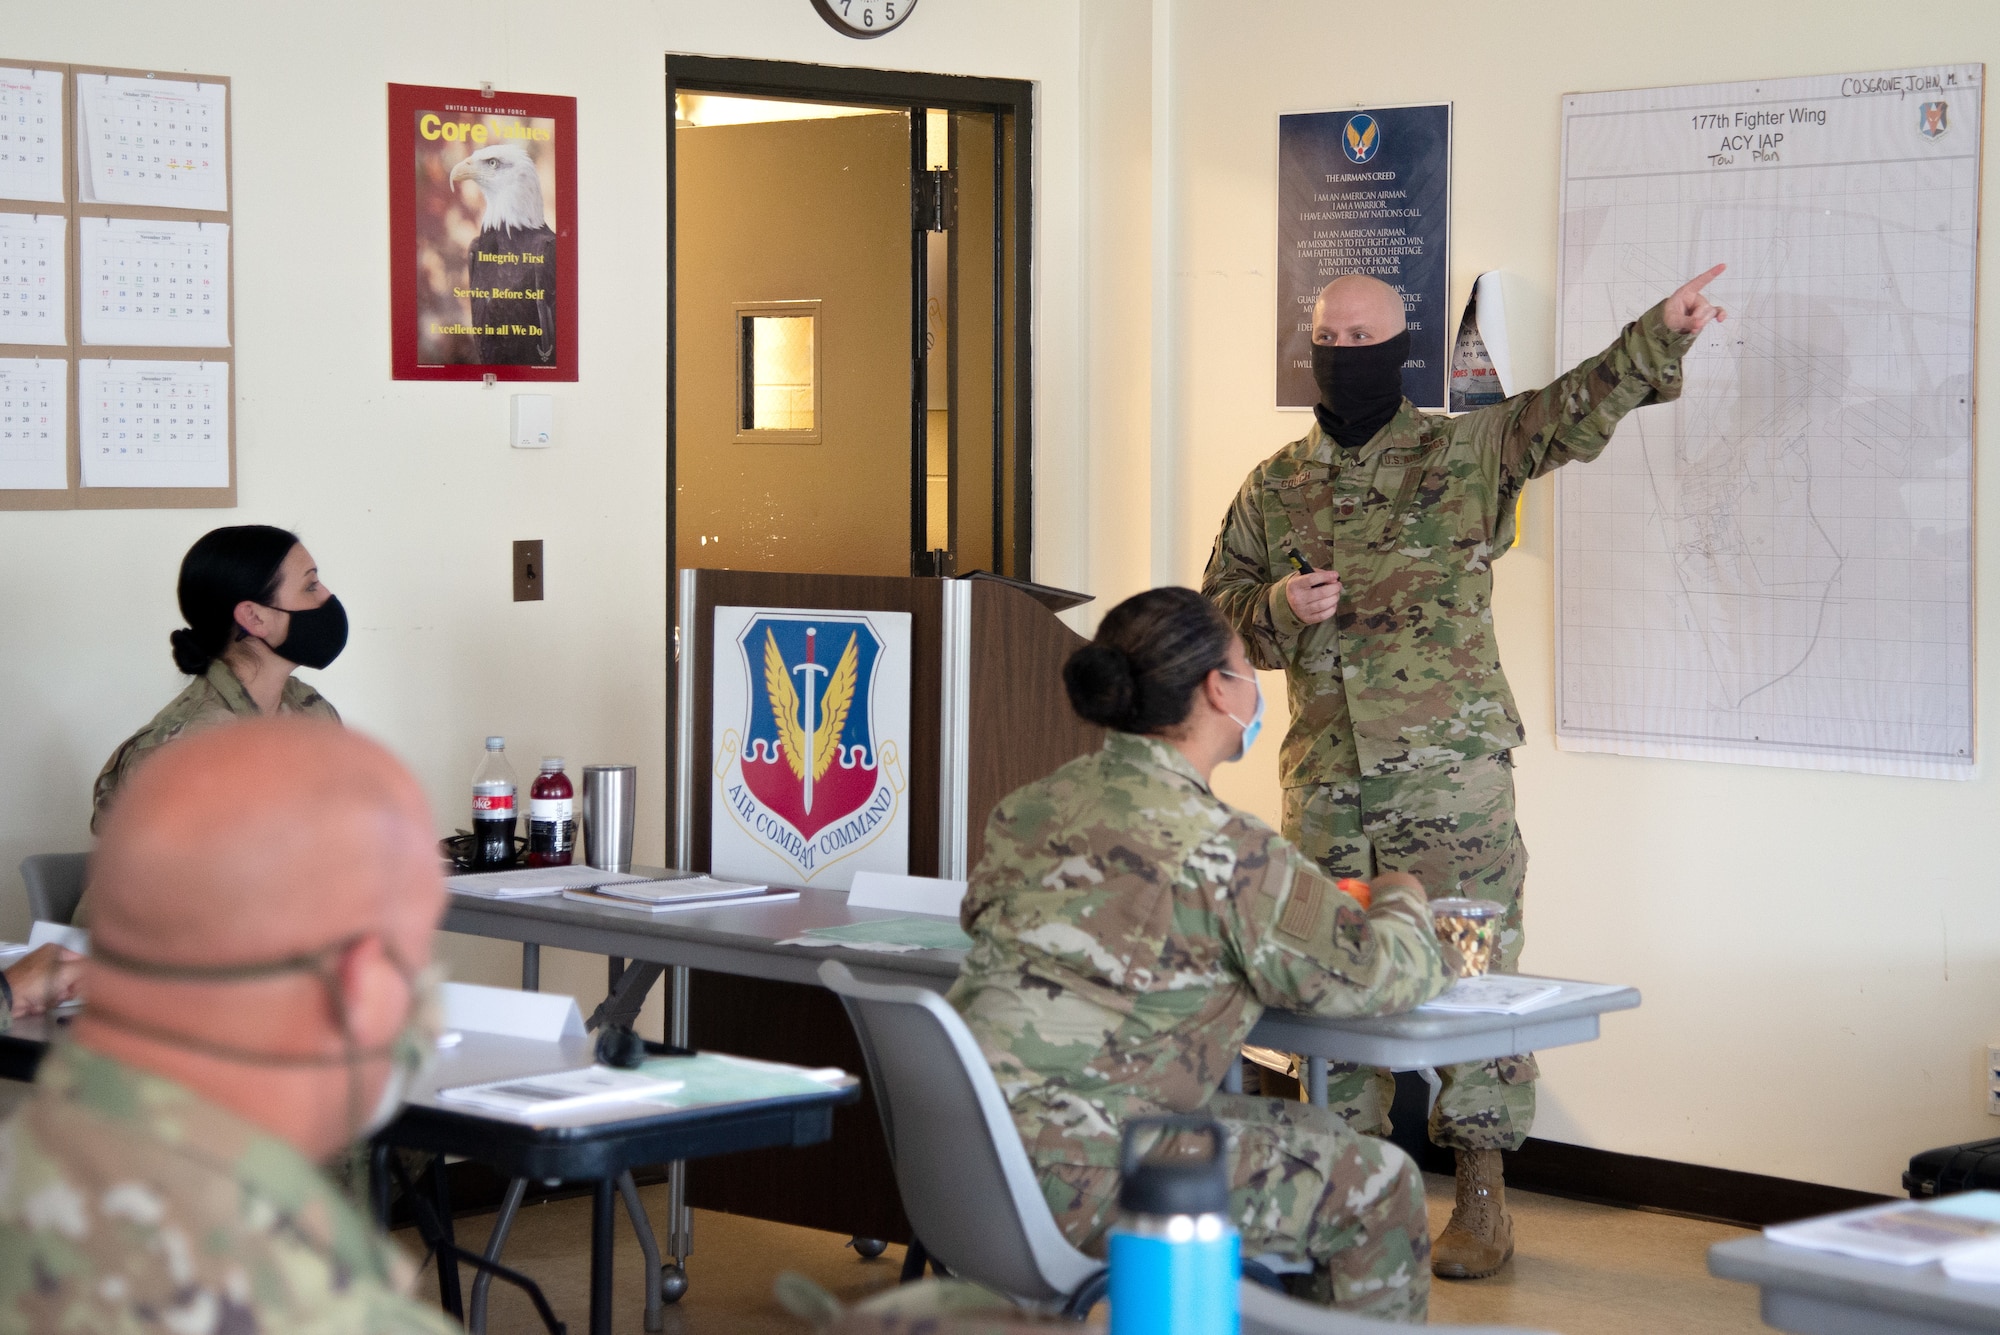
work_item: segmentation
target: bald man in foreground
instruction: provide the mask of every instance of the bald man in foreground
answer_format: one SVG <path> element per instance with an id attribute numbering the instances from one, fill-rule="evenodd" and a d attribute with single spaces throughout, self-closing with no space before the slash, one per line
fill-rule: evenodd
<path id="1" fill-rule="evenodd" d="M 28 1102 L 0 1128 L 0 1330 L 246 1335 L 264 1331 L 448 1333 L 457 1327 L 404 1297 L 412 1272 L 387 1239 L 349 1206 L 318 1169 L 395 1111 L 403 1084 L 433 1047 L 431 941 L 444 899 L 428 811 L 414 779 L 381 747 L 334 724 L 274 717 L 182 739 L 137 769 L 106 818 L 93 863 L 93 948 L 80 985 L 88 1003 L 67 1041 L 48 1053 Z"/>
<path id="2" fill-rule="evenodd" d="M 1513 543 L 1516 500 L 1527 481 L 1567 463 L 1596 459 L 1626 412 L 1679 397 L 1682 359 L 1703 327 L 1726 316 L 1701 294 L 1723 269 L 1716 265 L 1629 324 L 1611 346 L 1546 387 L 1455 418 L 1419 411 L 1402 396 L 1402 370 L 1410 345 L 1401 296 L 1377 278 L 1352 273 L 1327 284 L 1314 307 L 1312 364 L 1321 397 L 1312 431 L 1253 469 L 1224 520 L 1202 586 L 1239 631 L 1254 666 L 1286 670 L 1291 721 L 1281 752 L 1284 834 L 1338 878 L 1411 872 L 1433 897 L 1460 895 L 1497 900 L 1507 907 L 1496 971 L 1513 972 L 1522 946 L 1521 890 L 1527 857 L 1515 822 L 1511 751 L 1525 736 L 1499 661 L 1492 623 L 1491 562 Z M 1456 1151 L 1457 1206 L 1432 1251 L 1433 1273 L 1450 1279 L 1490 1276 L 1513 1254 L 1511 1221 L 1505 1210 L 1500 1151 L 1519 1148 L 1532 1126 L 1537 1065 L 1531 1053 L 1445 1069 L 1429 1124 L 1432 1142 Z M 1387 1135 L 1394 1080 L 1387 1071 L 1338 1065 L 1329 1071 L 1328 1102 L 1366 1134 Z"/>

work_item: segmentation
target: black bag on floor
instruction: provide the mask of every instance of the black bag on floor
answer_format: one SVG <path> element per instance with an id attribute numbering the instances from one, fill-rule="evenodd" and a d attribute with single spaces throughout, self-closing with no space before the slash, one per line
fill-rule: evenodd
<path id="1" fill-rule="evenodd" d="M 2000 1137 L 1923 1151 L 1913 1156 L 1902 1178 L 1902 1185 L 1912 1199 L 1921 1199 L 1979 1189 L 2000 1189 Z"/>

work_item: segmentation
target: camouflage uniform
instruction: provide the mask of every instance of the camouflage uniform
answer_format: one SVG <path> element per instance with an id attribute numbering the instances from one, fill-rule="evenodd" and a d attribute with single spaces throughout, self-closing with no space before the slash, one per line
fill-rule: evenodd
<path id="1" fill-rule="evenodd" d="M 403 1297 L 414 1276 L 410 1264 L 289 1144 L 175 1083 L 65 1043 L 47 1054 L 28 1102 L 0 1127 L 0 1335 L 48 1331 L 253 1335 L 259 1332 L 444 1334 L 458 1329 L 440 1314 Z"/>
<path id="2" fill-rule="evenodd" d="M 1612 346 L 1543 389 L 1455 418 L 1420 412 L 1405 401 L 1392 421 L 1357 451 L 1344 451 L 1319 425 L 1251 472 L 1223 523 L 1202 586 L 1241 634 L 1253 665 L 1286 671 L 1291 722 L 1281 753 L 1285 834 L 1338 877 L 1410 870 L 1433 892 L 1491 897 L 1509 906 L 1502 968 L 1515 968 L 1522 942 L 1520 891 L 1527 858 L 1515 825 L 1510 751 L 1525 735 L 1501 668 L 1492 627 L 1491 562 L 1514 541 L 1514 503 L 1527 480 L 1601 453 L 1621 418 L 1637 407 L 1678 398 L 1688 337 L 1671 333 L 1658 306 L 1627 326 Z M 1440 1070 L 1444 1085 L 1430 1128 L 1434 1142 L 1459 1149 L 1517 1149 L 1533 1121 L 1535 1062 L 1527 1056 Z M 1344 590 L 1335 617 L 1312 627 L 1299 622 L 1282 588 L 1293 546 L 1317 569 L 1338 572 Z M 1388 1074 L 1335 1068 L 1328 1100 L 1364 1131 L 1387 1132 Z"/>
<path id="3" fill-rule="evenodd" d="M 148 723 L 113 751 L 94 783 L 91 828 L 95 833 L 105 808 L 130 769 L 154 749 L 184 734 L 233 718 L 256 718 L 260 711 L 232 669 L 218 658 Z M 338 712 L 315 689 L 293 676 L 286 680 L 277 712 L 300 714 L 340 722 Z"/>
<path id="4" fill-rule="evenodd" d="M 1247 1252 L 1309 1257 L 1330 1269 L 1331 1301 L 1352 1310 L 1421 1321 L 1427 1303 L 1429 1243 L 1419 1174 L 1393 1145 L 1357 1136 L 1326 1109 L 1216 1093 L 1242 1042 L 1266 1006 L 1341 1017 L 1403 1010 L 1437 995 L 1447 983 L 1421 898 L 1408 890 L 1385 889 L 1367 913 L 1264 824 L 1221 803 L 1176 748 L 1153 738 L 1113 732 L 1101 749 L 1006 797 L 988 822 L 985 851 L 963 903 L 962 922 L 974 941 L 949 999 L 963 1013 L 993 1068 L 1057 1221 L 1076 1246 L 1097 1252 L 1114 1217 L 1120 1127 L 1131 1117 L 1164 1112 L 1208 1111 L 1232 1132 L 1232 1208 Z"/>

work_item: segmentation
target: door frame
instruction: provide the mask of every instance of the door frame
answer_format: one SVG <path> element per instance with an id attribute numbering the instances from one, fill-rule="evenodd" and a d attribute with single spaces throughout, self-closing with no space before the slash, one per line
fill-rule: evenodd
<path id="1" fill-rule="evenodd" d="M 676 94 L 683 91 L 787 100 L 1009 114 L 1013 119 L 1012 157 L 1006 177 L 1012 186 L 1012 281 L 1014 390 L 1008 419 L 996 412 L 993 457 L 993 531 L 997 546 L 1006 530 L 1003 520 L 1009 498 L 1013 507 L 1012 574 L 1032 579 L 1033 375 L 1033 84 L 1028 81 L 671 53 L 665 57 L 666 111 L 666 415 L 665 434 L 668 663 L 668 752 L 674 754 L 686 701 L 680 701 L 677 498 L 677 140 L 673 122 Z M 925 471 L 926 435 L 923 417 L 925 310 L 917 301 L 912 312 L 911 389 L 912 551 L 924 530 L 927 506 Z M 670 765 L 667 798 L 669 848 L 679 843 L 677 776 Z M 926 263 L 920 234 L 913 241 L 913 293 L 922 290 Z M 1000 340 L 995 339 L 994 404 L 1002 402 Z M 1011 418 L 1013 467 L 1008 476 L 1003 422 Z M 996 282 L 995 323 L 1000 324 L 1002 307 Z M 1004 197 L 996 171 L 995 201 Z M 923 167 L 913 149 L 913 173 Z M 921 142 L 920 120 L 912 143 Z"/>

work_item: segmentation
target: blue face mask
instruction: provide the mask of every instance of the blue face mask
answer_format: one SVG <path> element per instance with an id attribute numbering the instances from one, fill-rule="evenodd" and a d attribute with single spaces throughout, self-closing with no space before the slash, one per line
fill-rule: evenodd
<path id="1" fill-rule="evenodd" d="M 1265 707 L 1265 703 L 1260 684 L 1255 677 L 1247 677 L 1222 669 L 1217 669 L 1226 677 L 1250 682 L 1257 691 L 1257 702 L 1251 718 L 1247 723 L 1231 714 L 1226 715 L 1233 721 L 1237 722 L 1243 731 L 1238 751 L 1231 757 L 1231 761 L 1241 761 L 1246 757 L 1261 731 Z"/>

